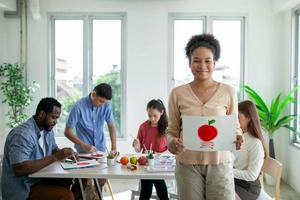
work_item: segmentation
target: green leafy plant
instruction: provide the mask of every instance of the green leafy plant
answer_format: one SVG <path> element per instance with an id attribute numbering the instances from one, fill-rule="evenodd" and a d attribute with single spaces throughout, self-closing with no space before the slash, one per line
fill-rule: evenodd
<path id="1" fill-rule="evenodd" d="M 276 98 L 271 100 L 271 105 L 270 103 L 269 108 L 266 103 L 256 91 L 246 84 L 243 88 L 249 97 L 256 105 L 261 124 L 263 129 L 268 133 L 269 139 L 269 151 L 270 157 L 275 158 L 274 144 L 273 139 L 274 134 L 278 129 L 282 128 L 286 128 L 295 133 L 299 134 L 295 127 L 290 126 L 291 122 L 295 120 L 298 116 L 289 114 L 285 115 L 283 114 L 285 110 L 290 104 L 296 102 L 293 96 L 298 87 L 296 87 L 289 92 L 289 94 L 281 98 L 281 93 L 278 94 Z"/>
<path id="2" fill-rule="evenodd" d="M 114 159 L 115 158 L 115 154 L 113 152 L 109 152 L 107 156 L 108 159 Z"/>
<path id="3" fill-rule="evenodd" d="M 149 153 L 147 156 L 148 159 L 154 159 L 153 153 Z"/>
<path id="4" fill-rule="evenodd" d="M 25 109 L 29 106 L 33 99 L 32 95 L 36 90 L 39 86 L 35 81 L 29 86 L 26 84 L 23 73 L 24 68 L 22 64 L 17 64 L 19 63 L 13 64 L 5 63 L 0 66 L 0 89 L 4 96 L 4 100 L 2 100 L 2 103 L 7 103 L 10 108 L 7 114 L 9 120 L 7 124 L 10 128 L 12 128 L 25 121 L 27 117 L 25 113 Z"/>

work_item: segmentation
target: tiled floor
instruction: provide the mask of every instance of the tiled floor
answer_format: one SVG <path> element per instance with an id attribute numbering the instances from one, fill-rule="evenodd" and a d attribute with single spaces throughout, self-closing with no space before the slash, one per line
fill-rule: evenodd
<path id="1" fill-rule="evenodd" d="M 131 198 L 131 189 L 137 187 L 138 183 L 139 183 L 138 180 L 115 180 L 111 179 L 110 182 L 111 182 L 114 194 L 115 200 L 130 200 Z M 288 185 L 282 181 L 281 184 L 281 199 L 284 200 L 300 200 L 300 194 L 295 191 Z M 274 186 L 270 186 L 266 184 L 265 185 L 265 189 L 267 193 L 273 195 L 275 190 Z M 104 195 L 104 199 L 107 200 L 111 200 L 109 194 L 105 193 Z M 139 199 L 137 198 L 136 198 L 134 199 Z"/>
<path id="2" fill-rule="evenodd" d="M 300 194 L 296 192 L 293 188 L 284 182 L 282 180 L 281 182 L 280 190 L 281 194 L 281 200 L 300 200 Z M 269 194 L 275 194 L 275 190 L 274 186 L 272 186 L 265 184 L 265 191 Z"/>

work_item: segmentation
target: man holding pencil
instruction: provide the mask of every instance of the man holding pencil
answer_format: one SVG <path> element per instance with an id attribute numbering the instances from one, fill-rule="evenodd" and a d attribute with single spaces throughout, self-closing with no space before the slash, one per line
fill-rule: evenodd
<path id="1" fill-rule="evenodd" d="M 56 161 L 64 159 L 74 154 L 72 148 L 67 148 L 59 149 L 55 141 L 53 128 L 56 124 L 61 112 L 61 104 L 54 98 L 49 97 L 47 98 L 43 98 L 38 104 L 35 115 L 23 123 L 11 130 L 6 139 L 4 150 L 2 181 L 2 193 L 3 199 L 18 200 L 22 199 L 35 200 L 39 199 L 48 200 L 57 200 L 61 199 L 68 200 L 74 200 L 76 195 L 79 195 L 78 188 L 72 186 L 73 192 L 69 189 L 72 184 L 72 179 L 40 179 L 27 177 L 30 174 L 36 172 Z"/>

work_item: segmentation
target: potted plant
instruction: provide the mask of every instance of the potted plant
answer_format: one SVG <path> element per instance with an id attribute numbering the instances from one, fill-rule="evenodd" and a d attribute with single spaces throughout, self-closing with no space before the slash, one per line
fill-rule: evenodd
<path id="1" fill-rule="evenodd" d="M 4 64 L 0 66 L 0 89 L 4 95 L 4 99 L 1 103 L 7 103 L 10 108 L 7 114 L 9 118 L 7 125 L 12 128 L 23 122 L 28 117 L 25 113 L 25 109 L 29 106 L 33 99 L 32 95 L 39 86 L 34 80 L 31 85 L 27 85 L 27 84 L 24 78 L 23 72 L 24 68 L 22 64 L 15 63 L 15 64 L 4 63 Z"/>
<path id="2" fill-rule="evenodd" d="M 150 166 L 154 165 L 154 158 L 153 153 L 150 152 L 147 156 L 148 165 Z"/>
<path id="3" fill-rule="evenodd" d="M 115 163 L 115 154 L 113 152 L 109 152 L 107 156 L 107 165 L 109 166 L 113 166 Z"/>
<path id="4" fill-rule="evenodd" d="M 296 87 L 290 91 L 288 95 L 284 96 L 282 100 L 280 92 L 276 98 L 271 100 L 271 104 L 268 106 L 258 93 L 248 85 L 244 85 L 243 88 L 249 97 L 256 105 L 258 113 L 262 127 L 267 133 L 269 137 L 269 153 L 270 157 L 275 158 L 274 144 L 273 139 L 274 134 L 278 129 L 282 128 L 286 128 L 295 133 L 300 134 L 294 127 L 290 126 L 290 123 L 295 120 L 298 116 L 288 114 L 284 115 L 283 112 L 285 111 L 286 107 L 295 102 L 295 100 L 293 96 L 298 87 Z"/>

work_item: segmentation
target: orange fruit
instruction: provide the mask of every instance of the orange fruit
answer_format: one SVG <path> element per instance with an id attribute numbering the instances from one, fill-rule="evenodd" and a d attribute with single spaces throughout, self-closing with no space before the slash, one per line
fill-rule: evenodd
<path id="1" fill-rule="evenodd" d="M 123 156 L 122 158 L 121 156 L 120 163 L 123 165 L 127 165 L 129 161 L 128 157 L 127 156 Z"/>

